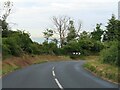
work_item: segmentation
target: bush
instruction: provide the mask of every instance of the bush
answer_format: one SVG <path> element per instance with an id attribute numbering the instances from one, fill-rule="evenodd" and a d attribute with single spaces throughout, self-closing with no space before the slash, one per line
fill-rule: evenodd
<path id="1" fill-rule="evenodd" d="M 49 54 L 54 55 L 55 54 L 59 54 L 58 50 L 59 50 L 56 43 L 51 42 L 49 43 L 45 41 L 46 42 L 43 42 L 42 48 L 43 46 L 42 51 L 43 49 L 43 54 Z"/>
<path id="2" fill-rule="evenodd" d="M 94 45 L 91 47 L 91 51 L 97 53 L 95 52 L 100 52 L 104 47 L 103 43 L 102 43 L 99 41 L 93 41 Z"/>
<path id="3" fill-rule="evenodd" d="M 120 66 L 119 64 L 118 57 L 118 42 L 111 42 L 113 43 L 109 42 L 108 45 L 111 43 L 110 47 L 103 49 L 100 53 L 100 60 L 104 63 L 108 63 L 112 65 L 115 65 Z"/>
<path id="4" fill-rule="evenodd" d="M 71 41 L 66 45 L 63 47 L 64 53 L 65 54 L 70 55 L 74 52 L 80 52 L 80 48 L 78 42 L 74 40 Z"/>
<path id="5" fill-rule="evenodd" d="M 66 54 L 72 56 L 70 57 L 75 57 L 77 56 L 73 56 L 72 53 L 75 52 L 79 52 L 82 54 L 80 55 L 85 55 L 86 56 L 95 54 L 95 55 L 99 53 L 101 49 L 102 50 L 104 47 L 103 43 L 102 43 L 99 41 L 92 40 L 91 38 L 86 38 L 84 39 L 79 39 L 78 41 L 76 40 L 72 40 L 66 44 L 63 48 L 63 52 L 64 50 L 63 54 Z"/>
<path id="6" fill-rule="evenodd" d="M 79 42 L 79 48 L 81 48 L 81 52 L 80 50 L 81 54 L 85 55 L 89 55 L 99 53 L 100 51 L 101 50 L 102 50 L 104 46 L 100 41 L 96 41 L 89 38 L 90 39 L 87 39 L 79 40 L 78 44 Z"/>
<path id="7" fill-rule="evenodd" d="M 3 59 L 7 57 L 11 54 L 11 52 L 8 45 L 2 45 L 2 53 Z"/>
<path id="8" fill-rule="evenodd" d="M 22 49 L 21 48 L 16 42 L 15 38 L 11 37 L 10 37 L 6 39 L 6 45 L 10 46 L 8 48 L 10 49 L 10 53 L 15 56 L 20 56 L 22 53 Z"/>
<path id="9" fill-rule="evenodd" d="M 31 53 L 34 54 L 40 54 L 42 50 L 40 50 L 40 45 L 37 43 L 35 42 L 30 45 Z"/>
<path id="10" fill-rule="evenodd" d="M 26 53 L 31 53 L 31 49 L 30 45 L 32 42 L 32 41 L 29 36 L 29 34 L 19 31 L 8 31 L 9 33 L 10 34 L 5 37 L 2 37 L 2 42 L 3 40 L 2 44 L 3 52 L 3 56 L 11 55 L 16 56 L 20 56 L 23 52 Z"/>

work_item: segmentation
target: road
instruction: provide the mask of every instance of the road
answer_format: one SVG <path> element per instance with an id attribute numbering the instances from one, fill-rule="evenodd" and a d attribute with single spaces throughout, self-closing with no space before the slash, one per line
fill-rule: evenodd
<path id="1" fill-rule="evenodd" d="M 101 79 L 100 78 L 95 76 L 83 68 L 84 61 L 63 61 L 59 62 L 50 62 L 39 64 L 33 65 L 20 70 L 18 70 L 2 78 L 3 86 L 3 88 L 61 88 L 59 89 L 68 88 L 117 88 L 118 86 L 114 84 Z"/>

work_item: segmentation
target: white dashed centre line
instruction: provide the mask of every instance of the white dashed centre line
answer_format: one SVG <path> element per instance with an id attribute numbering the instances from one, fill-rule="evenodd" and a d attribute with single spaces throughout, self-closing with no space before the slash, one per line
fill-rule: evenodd
<path id="1" fill-rule="evenodd" d="M 55 77 L 55 73 L 56 72 L 52 71 L 53 76 Z"/>
<path id="2" fill-rule="evenodd" d="M 52 70 L 52 74 L 55 80 L 55 81 L 60 89 L 63 90 L 63 87 L 62 86 L 56 77 L 55 73 L 55 69 L 54 71 L 55 67 L 53 67 Z"/>

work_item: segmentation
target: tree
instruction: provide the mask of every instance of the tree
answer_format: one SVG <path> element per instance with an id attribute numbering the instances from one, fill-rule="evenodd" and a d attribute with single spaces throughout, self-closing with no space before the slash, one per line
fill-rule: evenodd
<path id="1" fill-rule="evenodd" d="M 3 31 L 8 30 L 8 23 L 4 20 L 2 20 L 1 24 L 2 22 L 2 29 Z"/>
<path id="2" fill-rule="evenodd" d="M 85 39 L 85 40 L 90 38 L 90 34 L 88 32 L 84 31 L 81 33 L 80 32 L 80 36 L 79 40 Z"/>
<path id="3" fill-rule="evenodd" d="M 120 20 L 117 20 L 117 33 L 118 31 L 117 36 L 117 40 L 120 41 Z"/>
<path id="4" fill-rule="evenodd" d="M 82 24 L 80 20 L 78 22 L 78 28 L 74 29 L 76 30 L 77 37 L 81 36 L 80 35 L 80 31 L 82 27 Z"/>
<path id="5" fill-rule="evenodd" d="M 60 41 L 60 47 L 64 47 L 63 46 L 65 42 L 66 37 L 68 29 L 69 23 L 70 18 L 66 16 L 59 17 L 55 17 L 54 15 L 53 20 L 53 22 L 56 28 L 56 30 L 54 30 L 55 33 L 59 35 Z"/>
<path id="6" fill-rule="evenodd" d="M 13 3 L 8 0 L 9 1 L 4 2 L 3 7 L 3 14 L 0 15 L 0 25 L 1 23 L 0 27 L 1 25 L 0 30 L 1 28 L 2 26 L 2 37 L 6 37 L 9 33 L 8 28 L 8 22 L 7 24 L 6 20 L 10 14 L 12 9 Z"/>
<path id="7" fill-rule="evenodd" d="M 77 36 L 76 31 L 74 25 L 74 21 L 70 20 L 69 23 L 69 29 L 68 27 L 69 32 L 67 36 L 67 42 L 68 42 L 75 39 Z"/>
<path id="8" fill-rule="evenodd" d="M 70 55 L 74 52 L 76 52 L 80 51 L 80 48 L 78 44 L 77 40 L 72 40 L 68 42 L 67 45 L 66 45 L 62 48 L 64 48 L 64 54 L 66 54 Z"/>
<path id="9" fill-rule="evenodd" d="M 45 41 L 44 43 L 43 41 L 43 46 L 42 50 L 44 54 L 52 54 L 52 55 L 57 53 L 57 44 L 56 44 L 52 42 L 49 43 Z"/>
<path id="10" fill-rule="evenodd" d="M 2 30 L 8 30 L 8 22 L 7 24 L 6 20 L 10 14 L 12 9 L 13 3 L 8 0 L 9 1 L 5 1 L 3 5 L 3 14 L 0 15 L 1 20 L 0 18 L 0 20 L 2 23 Z"/>
<path id="11" fill-rule="evenodd" d="M 48 42 L 49 38 L 53 36 L 53 30 L 47 29 L 44 33 L 43 31 L 44 37 L 45 37 L 47 42 Z"/>
<path id="12" fill-rule="evenodd" d="M 51 40 L 53 41 L 52 42 L 56 44 L 57 45 L 58 44 L 58 40 L 55 38 Z"/>
<path id="13" fill-rule="evenodd" d="M 2 20 L 0 18 L 0 31 L 2 31 Z"/>
<path id="14" fill-rule="evenodd" d="M 116 20 L 115 15 L 112 15 L 111 19 L 109 19 L 108 25 L 106 27 L 107 31 L 108 41 L 111 41 L 119 39 L 118 38 L 119 32 L 120 32 L 118 26 L 119 28 L 119 22 L 120 21 Z"/>
<path id="15" fill-rule="evenodd" d="M 4 11 L 3 15 L 0 16 L 1 18 L 2 16 L 2 20 L 6 21 L 6 20 L 10 14 L 12 9 L 13 3 L 14 2 L 12 2 L 8 0 L 9 1 L 5 1 L 3 7 L 3 13 Z"/>
<path id="16" fill-rule="evenodd" d="M 101 37 L 103 33 L 103 29 L 102 31 L 101 26 L 103 24 L 99 23 L 101 24 L 96 24 L 96 30 L 95 28 L 93 32 L 91 32 L 92 38 L 93 39 L 99 41 L 101 40 Z"/>

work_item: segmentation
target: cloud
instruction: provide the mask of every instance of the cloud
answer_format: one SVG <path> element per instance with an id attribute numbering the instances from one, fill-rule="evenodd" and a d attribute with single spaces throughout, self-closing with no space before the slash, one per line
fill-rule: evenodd
<path id="1" fill-rule="evenodd" d="M 10 0 L 13 1 L 14 5 L 13 11 L 14 11 L 10 16 L 8 20 L 18 24 L 19 25 L 12 27 L 15 28 L 20 28 L 25 29 L 29 31 L 33 37 L 42 37 L 42 33 L 44 29 L 48 28 L 50 27 L 51 29 L 53 25 L 50 19 L 53 16 L 63 15 L 67 15 L 71 17 L 77 19 L 75 20 L 80 19 L 83 23 L 83 29 L 86 30 L 86 29 L 89 30 L 93 29 L 93 25 L 100 22 L 100 23 L 104 22 L 110 17 L 112 13 L 117 14 L 117 4 L 118 0 L 68 0 L 70 1 L 66 0 Z"/>

